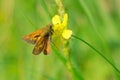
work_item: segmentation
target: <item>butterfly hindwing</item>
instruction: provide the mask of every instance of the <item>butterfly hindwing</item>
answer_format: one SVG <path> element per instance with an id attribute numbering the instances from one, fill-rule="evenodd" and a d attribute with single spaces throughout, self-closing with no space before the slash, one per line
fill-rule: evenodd
<path id="1" fill-rule="evenodd" d="M 33 50 L 33 54 L 37 55 L 38 54 L 39 54 L 43 51 L 45 42 L 44 43 L 44 38 L 39 38 L 37 41 Z"/>
<path id="2" fill-rule="evenodd" d="M 43 53 L 46 55 L 50 53 L 50 36 L 45 40 L 47 40 L 45 44 L 46 44 L 46 48 L 44 48 Z"/>

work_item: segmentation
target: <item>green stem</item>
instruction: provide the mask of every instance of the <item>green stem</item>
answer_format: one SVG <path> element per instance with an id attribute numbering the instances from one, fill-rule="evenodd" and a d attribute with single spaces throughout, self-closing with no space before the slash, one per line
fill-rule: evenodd
<path id="1" fill-rule="evenodd" d="M 115 65 L 111 62 L 99 51 L 90 44 L 82 39 L 74 35 L 71 36 L 83 42 L 90 47 L 95 51 L 108 62 L 118 73 L 120 73 L 119 69 L 117 69 Z"/>

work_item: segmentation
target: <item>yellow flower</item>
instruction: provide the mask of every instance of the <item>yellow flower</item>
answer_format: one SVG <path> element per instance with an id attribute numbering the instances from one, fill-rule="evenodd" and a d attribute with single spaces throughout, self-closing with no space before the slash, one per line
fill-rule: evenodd
<path id="1" fill-rule="evenodd" d="M 62 19 L 59 15 L 55 15 L 52 19 L 53 28 L 55 35 L 60 36 L 62 36 L 65 40 L 66 38 L 66 40 L 70 38 L 72 34 L 72 31 L 67 29 L 68 19 L 68 14 L 64 14 L 63 18 Z"/>
<path id="2" fill-rule="evenodd" d="M 72 31 L 67 29 L 68 30 L 64 30 L 62 34 L 62 37 L 65 39 L 69 39 L 71 37 L 72 33 Z"/>

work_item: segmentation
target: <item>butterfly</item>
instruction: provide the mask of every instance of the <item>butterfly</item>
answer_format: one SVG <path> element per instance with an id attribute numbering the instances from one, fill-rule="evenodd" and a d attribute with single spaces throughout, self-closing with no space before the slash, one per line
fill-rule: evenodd
<path id="1" fill-rule="evenodd" d="M 50 53 L 50 43 L 51 37 L 53 33 L 52 25 L 47 25 L 47 26 L 40 29 L 30 34 L 24 36 L 22 39 L 29 43 L 36 45 L 35 46 L 32 53 L 35 55 L 37 55 L 41 53 L 42 52 L 46 55 Z"/>

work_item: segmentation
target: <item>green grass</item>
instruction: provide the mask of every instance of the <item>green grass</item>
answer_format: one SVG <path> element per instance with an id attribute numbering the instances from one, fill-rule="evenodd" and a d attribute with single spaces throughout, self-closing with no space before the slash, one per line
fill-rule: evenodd
<path id="1" fill-rule="evenodd" d="M 69 17 L 68 24 L 68 28 L 71 29 L 76 37 L 71 37 L 71 39 L 69 40 L 67 45 L 66 45 L 69 50 L 68 55 L 67 55 L 63 52 L 57 49 L 54 44 L 50 44 L 52 49 L 51 54 L 47 55 L 47 56 L 41 53 L 41 54 L 36 56 L 32 54 L 32 50 L 34 46 L 29 44 L 25 43 L 22 39 L 23 36 L 32 32 L 50 23 L 52 18 L 55 14 L 58 14 L 58 7 L 55 1 L 56 0 L 26 0 L 28 1 L 22 0 L 0 0 L 0 38 L 0 80 L 120 80 L 120 44 L 120 35 L 119 37 L 120 31 L 120 19 L 119 0 L 61 0 L 63 3 L 65 10 L 66 14 L 67 12 Z"/>

